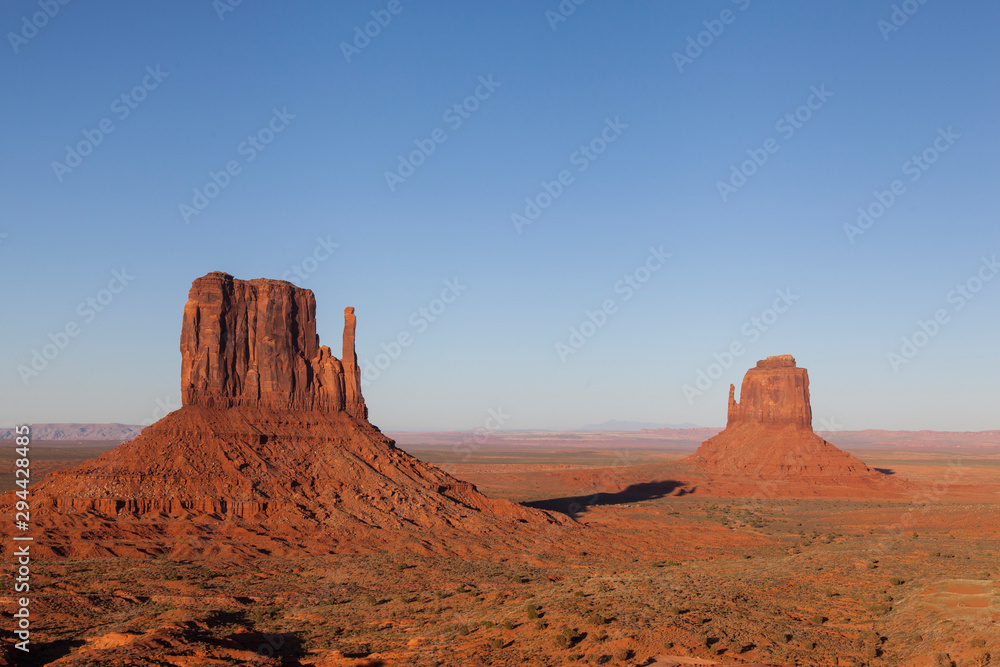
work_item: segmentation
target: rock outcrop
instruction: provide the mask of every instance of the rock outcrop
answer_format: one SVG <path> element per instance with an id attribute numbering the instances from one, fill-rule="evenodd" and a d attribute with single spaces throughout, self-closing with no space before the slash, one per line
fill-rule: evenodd
<path id="1" fill-rule="evenodd" d="M 316 330 L 316 305 L 312 291 L 296 287 L 289 282 L 263 279 L 243 281 L 221 272 L 213 272 L 193 282 L 184 311 L 181 339 L 183 404 L 217 408 L 250 407 L 295 411 L 301 410 L 344 411 L 358 419 L 366 419 L 367 411 L 360 390 L 360 376 L 354 348 L 356 320 L 353 308 L 346 308 L 342 360 L 333 356 L 329 347 L 320 346 Z"/>
<path id="2" fill-rule="evenodd" d="M 483 496 L 475 487 L 405 453 L 368 421 L 354 346 L 356 319 L 353 308 L 346 308 L 342 358 L 338 359 L 317 340 L 314 293 L 281 280 L 237 280 L 217 271 L 194 281 L 185 307 L 181 338 L 183 407 L 144 429 L 138 437 L 76 468 L 54 472 L 32 489 L 37 527 L 44 532 L 32 548 L 42 554 L 78 556 L 215 553 L 296 555 L 365 550 L 401 543 L 412 552 L 453 553 L 472 538 L 526 545 L 551 526 L 570 522 L 546 512 Z"/>
<path id="3" fill-rule="evenodd" d="M 727 427 L 719 434 L 703 442 L 696 452 L 684 460 L 703 470 L 735 480 L 751 479 L 770 482 L 769 490 L 776 495 L 789 495 L 779 484 L 808 496 L 810 491 L 825 488 L 824 495 L 829 495 L 829 486 L 847 489 L 898 490 L 901 484 L 826 441 L 813 432 L 807 369 L 797 367 L 792 355 L 769 356 L 747 372 L 742 382 L 739 403 L 735 398 L 735 385 L 730 387 Z"/>
<path id="4" fill-rule="evenodd" d="M 741 401 L 737 403 L 734 397 L 735 385 L 730 386 L 729 404 L 727 426 L 735 426 L 742 423 L 755 423 L 775 425 L 790 425 L 812 430 L 812 418 L 809 393 L 809 381 L 806 369 L 797 367 L 792 355 L 778 355 L 758 362 L 755 368 L 748 370 L 744 377 L 740 393 Z"/>

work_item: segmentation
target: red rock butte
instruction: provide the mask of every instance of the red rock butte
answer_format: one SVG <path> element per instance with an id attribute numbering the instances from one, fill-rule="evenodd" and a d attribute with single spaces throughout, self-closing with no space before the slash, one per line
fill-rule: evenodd
<path id="1" fill-rule="evenodd" d="M 539 535 L 555 524 L 567 525 L 567 520 L 540 510 L 482 496 L 475 487 L 405 453 L 368 421 L 354 344 L 356 320 L 353 308 L 346 308 L 341 360 L 318 342 L 314 293 L 283 281 L 262 279 L 243 281 L 216 271 L 194 281 L 184 311 L 181 339 L 183 407 L 144 429 L 138 437 L 74 469 L 53 472 L 32 489 L 35 526 L 43 532 L 35 539 L 33 553 L 76 557 L 215 554 L 220 555 L 297 555 L 371 550 L 395 543 L 411 552 L 458 554 L 503 542 L 507 547 L 533 549 Z"/>
<path id="2" fill-rule="evenodd" d="M 746 372 L 741 387 L 741 402 L 735 402 L 735 384 L 730 387 L 727 427 L 745 423 L 755 423 L 775 425 L 792 425 L 812 430 L 812 422 L 807 369 L 797 367 L 794 358 L 790 355 L 771 356 L 757 363 L 756 367 Z"/>
<path id="3" fill-rule="evenodd" d="M 291 411 L 312 410 L 335 412 L 345 411 L 356 419 L 367 419 L 367 410 L 361 392 L 361 377 L 355 353 L 356 316 L 352 307 L 345 308 L 342 360 L 333 356 L 329 347 L 321 346 L 316 332 L 315 299 L 311 290 L 299 288 L 288 282 L 262 279 L 243 281 L 221 272 L 213 272 L 193 282 L 184 311 L 181 339 L 183 404 L 214 408 L 249 407 Z"/>
<path id="4" fill-rule="evenodd" d="M 730 386 L 727 426 L 722 432 L 706 441 L 685 461 L 730 482 L 766 481 L 774 495 L 833 495 L 842 490 L 897 493 L 905 487 L 905 483 L 871 468 L 859 459 L 829 443 L 813 432 L 807 369 L 797 367 L 794 357 L 788 354 L 768 357 L 747 371 L 742 382 L 739 403 L 735 397 L 735 385 Z"/>

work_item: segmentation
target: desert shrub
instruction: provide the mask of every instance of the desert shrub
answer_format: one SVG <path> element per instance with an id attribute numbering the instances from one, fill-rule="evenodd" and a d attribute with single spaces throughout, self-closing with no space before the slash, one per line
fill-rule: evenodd
<path id="1" fill-rule="evenodd" d="M 674 642 L 668 640 L 664 642 L 664 648 L 666 649 L 670 649 L 674 647 Z"/>
<path id="2" fill-rule="evenodd" d="M 461 636 L 465 636 L 469 635 L 470 631 L 468 625 L 464 624 L 458 626 L 457 630 L 457 634 Z"/>
<path id="3" fill-rule="evenodd" d="M 592 613 L 587 619 L 590 624 L 595 625 L 604 625 L 607 621 L 604 617 L 596 613 Z"/>
<path id="4" fill-rule="evenodd" d="M 544 630 L 547 626 L 547 625 L 544 620 L 540 619 L 538 619 L 535 624 L 535 628 L 539 630 Z"/>
<path id="5" fill-rule="evenodd" d="M 513 622 L 514 621 L 508 620 L 504 622 L 504 628 L 508 630 L 513 630 L 515 626 Z"/>
<path id="6" fill-rule="evenodd" d="M 975 667 L 986 667 L 990 664 L 991 660 L 991 653 L 984 651 L 976 653 L 973 657 L 973 663 Z"/>
<path id="7" fill-rule="evenodd" d="M 374 595 L 369 594 L 365 596 L 365 601 L 370 604 L 375 604 L 379 601 L 378 600 Z"/>
<path id="8" fill-rule="evenodd" d="M 534 605 L 527 605 L 526 610 L 527 614 L 527 618 L 530 620 L 538 619 L 540 616 L 537 607 Z"/>
<path id="9" fill-rule="evenodd" d="M 975 638 L 969 641 L 969 645 L 972 647 L 986 647 L 986 640 L 982 638 Z"/>
<path id="10" fill-rule="evenodd" d="M 891 604 L 885 603 L 878 603 L 872 605 L 868 608 L 871 612 L 877 615 L 885 615 L 892 611 L 893 608 Z"/>
<path id="11" fill-rule="evenodd" d="M 623 661 L 628 660 L 634 656 L 633 651 L 629 649 L 625 648 L 620 648 L 614 651 L 614 658 L 619 661 Z"/>
<path id="12" fill-rule="evenodd" d="M 817 615 L 812 616 L 811 620 L 813 624 L 820 625 L 824 623 L 827 619 L 826 617 L 820 614 L 815 614 Z"/>
<path id="13" fill-rule="evenodd" d="M 897 577 L 893 577 L 889 580 L 891 585 L 895 586 L 899 586 L 905 583 L 905 581 L 901 578 Z"/>
<path id="14" fill-rule="evenodd" d="M 586 597 L 585 593 L 581 591 L 575 591 L 574 594 L 575 597 L 584 598 Z"/>
<path id="15" fill-rule="evenodd" d="M 505 644 L 504 640 L 500 638 L 497 638 L 492 641 L 491 646 L 495 649 L 499 649 L 503 648 Z"/>
<path id="16" fill-rule="evenodd" d="M 561 634 L 556 635 L 553 641 L 556 648 L 559 649 L 568 649 L 570 645 L 569 639 L 566 635 L 559 633 Z"/>

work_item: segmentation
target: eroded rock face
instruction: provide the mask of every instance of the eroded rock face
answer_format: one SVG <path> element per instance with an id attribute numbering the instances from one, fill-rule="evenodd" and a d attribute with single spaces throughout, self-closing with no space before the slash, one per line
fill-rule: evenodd
<path id="1" fill-rule="evenodd" d="M 743 380 L 740 395 L 740 402 L 736 402 L 734 396 L 735 386 L 731 384 L 727 426 L 733 426 L 743 423 L 756 423 L 780 425 L 789 424 L 812 430 L 812 417 L 809 393 L 809 381 L 806 369 L 796 367 L 795 359 L 790 355 L 778 355 L 758 362 L 755 368 L 748 370 Z"/>
<path id="2" fill-rule="evenodd" d="M 302 410 L 345 411 L 356 418 L 365 419 L 368 413 L 360 390 L 360 375 L 354 348 L 355 317 L 353 308 L 346 308 L 342 360 L 333 356 L 330 348 L 320 345 L 316 332 L 315 299 L 311 290 L 300 288 L 286 281 L 262 279 L 243 281 L 221 272 L 213 272 L 194 281 L 184 311 L 181 339 L 183 404 L 217 408 L 254 407 L 293 411 Z"/>

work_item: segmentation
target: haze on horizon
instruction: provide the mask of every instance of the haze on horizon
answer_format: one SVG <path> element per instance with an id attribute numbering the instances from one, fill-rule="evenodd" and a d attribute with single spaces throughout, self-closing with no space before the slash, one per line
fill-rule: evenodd
<path id="1" fill-rule="evenodd" d="M 894 2 L 775 7 L 749 0 L 690 5 L 582 3 L 564 17 L 555 1 L 535 5 L 381 2 L 293 7 L 246 1 L 221 11 L 211 2 L 100 6 L 68 3 L 31 31 L 38 1 L 13 0 L 5 11 L 0 69 L 10 93 L 0 167 L 0 269 L 4 279 L 0 426 L 34 422 L 144 422 L 179 403 L 180 321 L 191 280 L 218 269 L 240 278 L 284 278 L 315 291 L 320 340 L 339 354 L 343 307 L 357 308 L 357 348 L 372 422 L 384 430 L 468 429 L 487 426 L 491 411 L 503 410 L 505 429 L 568 428 L 611 420 L 722 425 L 728 391 L 758 359 L 788 352 L 809 372 L 814 416 L 845 429 L 999 430 L 1000 372 L 996 205 L 1000 50 L 992 30 L 1000 16 L 998 5 L 913 3 L 914 13 L 894 16 Z M 48 344 L 58 348 L 35 374 L 24 372 Z"/>

